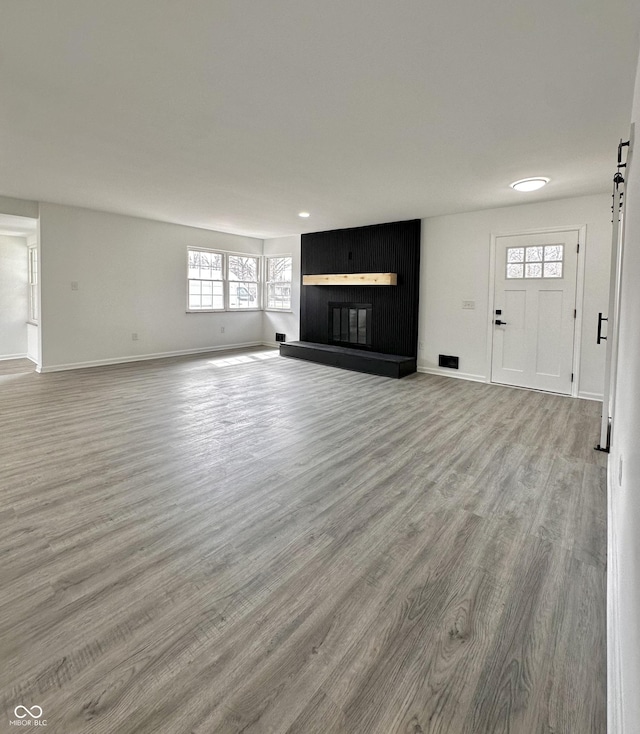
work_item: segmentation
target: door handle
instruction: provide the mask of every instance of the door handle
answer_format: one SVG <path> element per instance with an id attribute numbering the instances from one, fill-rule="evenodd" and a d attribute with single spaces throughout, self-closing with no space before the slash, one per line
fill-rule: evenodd
<path id="1" fill-rule="evenodd" d="M 507 322 L 503 321 L 499 319 L 496 319 L 495 322 L 496 325 L 507 325 Z"/>
<path id="2" fill-rule="evenodd" d="M 608 321 L 608 318 L 602 316 L 602 312 L 599 312 L 598 317 L 597 343 L 600 344 L 602 340 L 607 340 L 607 336 L 602 336 L 602 321 Z"/>

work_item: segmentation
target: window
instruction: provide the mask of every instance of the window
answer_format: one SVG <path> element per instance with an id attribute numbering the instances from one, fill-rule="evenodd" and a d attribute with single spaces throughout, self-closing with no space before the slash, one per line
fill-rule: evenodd
<path id="1" fill-rule="evenodd" d="M 506 278 L 511 279 L 558 278 L 563 278 L 563 263 L 564 245 L 558 243 L 557 245 L 514 247 L 507 248 Z"/>
<path id="2" fill-rule="evenodd" d="M 223 255 L 219 253 L 201 250 L 188 249 L 188 308 L 193 311 L 210 310 L 224 310 L 224 268 Z"/>
<path id="3" fill-rule="evenodd" d="M 28 273 L 29 295 L 29 309 L 28 320 L 34 322 L 38 322 L 39 318 L 38 289 L 38 253 L 36 245 L 28 247 Z"/>
<path id="4" fill-rule="evenodd" d="M 229 309 L 254 309 L 261 308 L 258 297 L 259 260 L 257 257 L 234 255 L 228 255 L 228 277 Z"/>
<path id="5" fill-rule="evenodd" d="M 266 300 L 266 309 L 291 310 L 291 305 L 292 261 L 292 257 L 266 257 L 266 287 L 267 291 Z"/>
<path id="6" fill-rule="evenodd" d="M 188 248 L 188 311 L 216 311 L 260 308 L 259 289 L 259 257 L 245 256 L 205 250 Z"/>

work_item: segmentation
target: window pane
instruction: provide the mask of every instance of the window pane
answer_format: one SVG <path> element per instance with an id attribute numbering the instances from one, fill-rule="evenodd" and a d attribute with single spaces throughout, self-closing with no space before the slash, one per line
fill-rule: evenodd
<path id="1" fill-rule="evenodd" d="M 544 264 L 544 278 L 562 278 L 562 269 L 563 265 L 562 262 L 549 262 Z"/>
<path id="2" fill-rule="evenodd" d="M 188 250 L 188 278 L 195 278 L 199 277 L 200 271 L 200 253 L 197 251 Z"/>
<path id="3" fill-rule="evenodd" d="M 213 290 L 212 294 L 213 298 L 213 308 L 218 309 L 224 308 L 224 290 L 222 282 L 213 282 Z"/>
<path id="4" fill-rule="evenodd" d="M 249 281 L 238 282 L 234 281 L 229 283 L 229 308 L 252 309 L 259 307 L 258 298 L 258 291 L 257 284 Z"/>
<path id="5" fill-rule="evenodd" d="M 288 257 L 284 257 L 280 258 L 267 258 L 267 278 L 268 282 L 278 281 L 281 282 L 290 282 L 292 278 L 292 258 Z"/>
<path id="6" fill-rule="evenodd" d="M 542 263 L 527 263 L 525 267 L 525 278 L 542 278 Z"/>
<path id="7" fill-rule="evenodd" d="M 523 264 L 507 264 L 507 279 L 522 278 L 523 276 Z"/>
<path id="8" fill-rule="evenodd" d="M 36 247 L 29 247 L 29 283 L 32 285 L 37 283 L 37 251 Z"/>
<path id="9" fill-rule="evenodd" d="M 563 258 L 563 245 L 553 245 L 549 246 L 545 246 L 544 251 L 544 257 L 545 261 L 561 261 Z"/>
<path id="10" fill-rule="evenodd" d="M 31 246 L 28 250 L 28 271 L 29 293 L 29 320 L 34 321 L 38 321 L 38 291 L 37 287 L 38 277 L 38 256 L 37 247 Z"/>
<path id="11" fill-rule="evenodd" d="M 208 279 L 212 278 L 212 270 L 213 272 L 212 263 L 212 257 L 210 253 L 202 252 L 200 255 L 200 278 L 204 279 Z"/>
<path id="12" fill-rule="evenodd" d="M 524 258 L 524 248 L 520 247 L 513 247 L 507 249 L 507 262 L 512 263 L 522 262 Z"/>
<path id="13" fill-rule="evenodd" d="M 268 282 L 272 281 L 277 280 L 276 274 L 278 269 L 278 264 L 279 258 L 268 258 L 267 261 L 267 269 L 266 278 Z"/>
<path id="14" fill-rule="evenodd" d="M 267 308 L 284 309 L 289 310 L 291 307 L 290 292 L 291 290 L 289 284 L 273 283 L 269 283 L 267 290 Z"/>
<path id="15" fill-rule="evenodd" d="M 283 258 L 281 280 L 288 282 L 291 282 L 292 278 L 292 258 Z"/>
<path id="16" fill-rule="evenodd" d="M 257 282 L 258 272 L 258 258 L 254 257 L 249 257 L 230 255 L 228 256 L 229 280 L 240 281 L 253 281 Z"/>
<path id="17" fill-rule="evenodd" d="M 188 250 L 188 277 L 191 278 L 215 280 L 223 280 L 223 258 L 222 254 L 195 250 Z"/>
<path id="18" fill-rule="evenodd" d="M 205 271 L 203 267 L 203 275 L 200 277 L 209 277 L 215 280 L 223 280 L 223 258 L 221 254 L 213 253 L 205 253 L 207 256 L 208 267 Z"/>
<path id="19" fill-rule="evenodd" d="M 531 247 L 526 247 L 526 262 L 541 262 L 543 258 L 543 247 L 539 246 L 535 246 Z"/>
<path id="20" fill-rule="evenodd" d="M 212 310 L 224 308 L 223 289 L 223 283 L 219 281 L 211 281 L 191 280 L 189 283 L 189 297 L 188 302 L 190 310 Z"/>

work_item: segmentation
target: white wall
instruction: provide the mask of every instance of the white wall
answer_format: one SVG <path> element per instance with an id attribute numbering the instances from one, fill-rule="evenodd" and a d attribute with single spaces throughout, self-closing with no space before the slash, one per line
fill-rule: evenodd
<path id="1" fill-rule="evenodd" d="M 28 284 L 28 266 L 27 243 L 26 238 L 20 237 L 0 236 L 0 359 L 24 357 L 27 353 Z"/>
<path id="2" fill-rule="evenodd" d="M 2 196 L 0 196 L 0 213 L 8 215 L 26 217 L 34 219 L 38 218 L 39 207 L 38 202 Z"/>
<path id="3" fill-rule="evenodd" d="M 610 664 L 609 677 L 610 734 L 638 734 L 640 730 L 640 285 L 640 103 L 640 69 L 639 65 L 634 99 L 633 120 L 635 127 L 635 150 L 631 164 L 624 174 L 626 178 L 625 231 L 619 329 L 619 351 L 611 453 L 609 458 L 610 550 L 608 570 Z"/>
<path id="4" fill-rule="evenodd" d="M 291 312 L 264 311 L 263 319 L 263 343 L 275 345 L 275 333 L 285 333 L 287 341 L 294 341 L 299 339 L 300 290 L 301 286 L 300 267 L 301 239 L 300 235 L 268 239 L 264 241 L 264 255 L 290 255 L 292 259 L 292 271 L 293 275 L 291 303 Z"/>
<path id="5" fill-rule="evenodd" d="M 157 354 L 178 353 L 262 342 L 262 312 L 232 313 L 186 313 L 187 245 L 205 247 L 258 255 L 262 253 L 262 240 L 78 208 L 41 203 L 40 208 L 41 359 L 43 371 L 65 367 L 127 360 Z M 132 333 L 138 333 L 138 341 L 132 341 Z M 77 283 L 77 290 L 72 290 L 72 282 Z"/>
<path id="6" fill-rule="evenodd" d="M 484 381 L 488 375 L 487 352 L 487 326 L 489 315 L 490 242 L 492 234 L 559 226 L 587 226 L 586 243 L 581 243 L 585 264 L 584 300 L 582 318 L 581 368 L 578 389 L 582 396 L 601 399 L 604 368 L 605 347 L 596 345 L 595 338 L 598 311 L 606 312 L 608 305 L 608 280 L 611 231 L 610 194 L 597 195 L 424 219 L 422 223 L 422 238 L 419 339 L 423 346 L 419 353 L 418 368 L 438 372 L 438 354 L 459 355 L 461 374 Z M 462 300 L 475 300 L 476 310 L 462 310 Z M 442 374 L 452 374 L 449 369 Z"/>

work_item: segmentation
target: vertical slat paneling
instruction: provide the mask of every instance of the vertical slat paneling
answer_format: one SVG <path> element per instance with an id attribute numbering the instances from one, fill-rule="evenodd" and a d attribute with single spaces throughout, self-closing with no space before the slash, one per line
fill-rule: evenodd
<path id="1" fill-rule="evenodd" d="M 420 220 L 407 221 L 302 235 L 302 274 L 373 272 L 394 272 L 398 274 L 398 286 L 301 286 L 301 340 L 326 344 L 329 340 L 329 302 L 334 301 L 373 304 L 372 338 L 371 349 L 378 352 L 417 357 L 420 239 Z"/>

